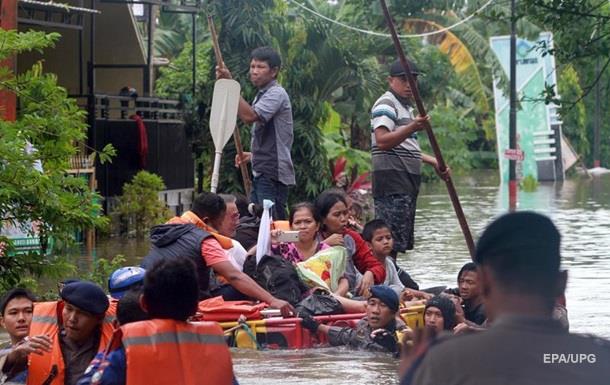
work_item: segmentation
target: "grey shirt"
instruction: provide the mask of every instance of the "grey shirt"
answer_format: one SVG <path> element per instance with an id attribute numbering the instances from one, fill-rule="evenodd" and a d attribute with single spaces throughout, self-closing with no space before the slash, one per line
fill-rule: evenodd
<path id="1" fill-rule="evenodd" d="M 293 124 L 291 103 L 288 95 L 283 87 L 273 80 L 258 92 L 252 106 L 260 120 L 253 125 L 251 147 L 253 172 L 255 176 L 264 175 L 272 180 L 281 182 L 286 185 L 295 185 L 295 177 L 291 154 L 291 149 L 293 142 Z"/>
<path id="2" fill-rule="evenodd" d="M 540 385 L 544 384 L 563 385 L 597 385 L 608 384 L 610 380 L 610 342 L 595 337 L 567 333 L 558 321 L 552 319 L 522 316 L 506 316 L 496 320 L 490 329 L 483 332 L 453 337 L 432 347 L 415 373 L 413 384 L 424 385 L 458 385 Z"/>
<path id="3" fill-rule="evenodd" d="M 387 286 L 394 290 L 399 297 L 405 288 L 400 279 L 397 271 L 392 261 L 388 255 L 385 260 L 386 277 L 384 281 L 383 285 Z"/>

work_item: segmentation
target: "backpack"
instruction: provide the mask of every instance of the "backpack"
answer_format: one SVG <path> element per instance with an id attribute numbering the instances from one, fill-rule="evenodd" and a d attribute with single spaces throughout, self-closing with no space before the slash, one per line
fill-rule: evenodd
<path id="1" fill-rule="evenodd" d="M 293 305 L 295 305 L 301 301 L 303 295 L 308 289 L 301 281 L 294 266 L 290 262 L 279 256 L 271 255 L 265 255 L 256 266 L 256 255 L 251 255 L 246 258 L 243 267 L 243 272 L 252 278 L 259 285 L 275 297 L 286 301 Z"/>

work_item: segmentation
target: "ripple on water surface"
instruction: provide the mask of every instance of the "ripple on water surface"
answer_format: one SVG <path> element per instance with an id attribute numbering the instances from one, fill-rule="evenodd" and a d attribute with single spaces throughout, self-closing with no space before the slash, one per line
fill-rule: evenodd
<path id="1" fill-rule="evenodd" d="M 519 194 L 519 209 L 534 210 L 551 216 L 562 232 L 563 265 L 569 272 L 567 295 L 571 331 L 596 334 L 610 338 L 610 238 L 610 174 L 603 179 L 586 180 L 582 179 L 569 180 L 562 183 L 541 185 L 536 192 Z M 363 384 L 397 384 L 397 362 L 389 357 L 337 348 L 298 351 L 232 351 L 236 375 L 241 385 L 286 384 L 344 385 Z M 443 184 L 428 184 L 423 186 L 418 202 L 415 234 L 416 238 L 415 250 L 400 256 L 400 262 L 423 287 L 442 285 L 455 286 L 458 269 L 470 259 L 457 221 Z M 494 216 L 507 211 L 507 191 L 498 187 L 493 177 L 482 174 L 467 178 L 456 176 L 455 181 L 464 211 L 475 239 Z M 134 263 L 148 252 L 148 243 L 113 242 L 98 245 L 97 256 L 125 255 Z M 80 261 L 84 268 L 90 265 L 90 260 L 84 257 Z"/>
<path id="2" fill-rule="evenodd" d="M 398 383 L 397 377 L 398 361 L 389 355 L 355 351 L 344 348 L 321 348 L 308 350 L 263 351 L 233 350 L 233 356 L 235 373 L 240 385 L 289 384 L 343 385 L 364 384 L 393 385 Z"/>

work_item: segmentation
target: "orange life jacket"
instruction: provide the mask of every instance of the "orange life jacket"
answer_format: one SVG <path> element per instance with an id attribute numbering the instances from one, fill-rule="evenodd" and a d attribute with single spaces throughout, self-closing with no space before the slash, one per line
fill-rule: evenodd
<path id="1" fill-rule="evenodd" d="M 289 221 L 285 220 L 277 220 L 272 222 L 272 229 L 280 230 L 285 231 L 290 231 L 291 229 Z"/>
<path id="2" fill-rule="evenodd" d="M 33 316 L 30 328 L 29 336 L 34 336 L 44 334 L 49 336 L 52 340 L 52 348 L 50 352 L 46 352 L 41 355 L 35 354 L 29 354 L 27 384 L 30 385 L 64 385 L 65 377 L 65 366 L 59 340 L 59 333 L 62 320 L 61 314 L 63 309 L 64 301 L 47 302 L 35 303 Z M 115 318 L 116 310 L 116 301 L 110 301 L 110 305 L 107 311 L 102 325 L 100 342 L 98 348 L 98 352 L 103 351 L 110 340 L 114 331 L 113 322 Z"/>
<path id="3" fill-rule="evenodd" d="M 203 230 L 211 234 L 219 243 L 223 249 L 227 250 L 233 247 L 232 239 L 228 237 L 224 236 L 220 234 L 214 229 L 210 226 L 203 222 L 196 214 L 191 211 L 187 211 L 179 217 L 175 217 L 171 219 L 167 222 L 168 224 L 183 223 L 191 223 Z"/>
<path id="4" fill-rule="evenodd" d="M 218 324 L 213 322 L 185 322 L 167 319 L 154 319 L 124 325 L 119 330 L 122 335 L 121 341 L 126 353 L 126 385 L 174 384 L 193 385 L 232 385 L 234 376 L 230 352 L 224 338 L 222 330 Z"/>

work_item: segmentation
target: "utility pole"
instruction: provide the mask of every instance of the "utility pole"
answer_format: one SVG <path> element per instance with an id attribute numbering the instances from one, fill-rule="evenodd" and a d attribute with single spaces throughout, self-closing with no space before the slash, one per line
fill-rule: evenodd
<path id="1" fill-rule="evenodd" d="M 600 158 L 600 132 L 601 118 L 600 120 L 601 112 L 601 89 L 600 82 L 601 84 L 600 71 L 601 71 L 600 64 L 600 60 L 598 56 L 596 66 L 596 77 L 598 80 L 595 87 L 595 119 L 594 128 L 593 151 L 593 167 L 601 167 Z"/>
<path id="2" fill-rule="evenodd" d="M 510 94 L 509 131 L 509 149 L 513 150 L 517 150 L 517 131 L 516 127 L 517 111 L 516 67 L 516 0 L 511 0 L 511 8 L 510 25 L 511 29 L 510 40 Z M 517 202 L 518 182 L 516 176 L 516 159 L 509 159 L 509 211 L 515 211 L 517 206 Z"/>

